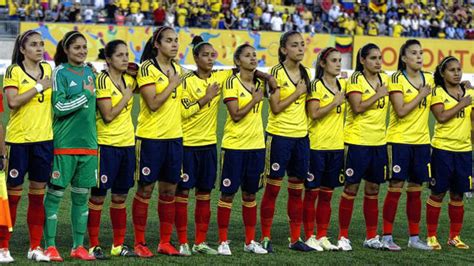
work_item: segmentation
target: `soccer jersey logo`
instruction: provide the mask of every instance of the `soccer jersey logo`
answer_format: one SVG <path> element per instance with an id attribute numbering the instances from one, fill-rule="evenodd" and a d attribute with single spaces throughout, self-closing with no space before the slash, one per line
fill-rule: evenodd
<path id="1" fill-rule="evenodd" d="M 366 89 L 364 93 L 368 94 L 369 93 L 371 92 L 367 89 Z"/>
<path id="2" fill-rule="evenodd" d="M 24 84 L 28 84 L 28 80 L 24 79 L 21 84 L 24 85 Z"/>
<path id="3" fill-rule="evenodd" d="M 240 97 L 245 97 L 245 94 L 242 92 L 240 95 Z"/>
<path id="4" fill-rule="evenodd" d="M 161 76 L 158 80 L 159 83 L 164 81 L 164 80 Z"/>
<path id="5" fill-rule="evenodd" d="M 189 180 L 189 175 L 187 173 L 183 173 L 182 177 L 182 181 L 184 182 L 188 182 Z"/>
<path id="6" fill-rule="evenodd" d="M 326 93 L 323 98 L 324 99 L 328 99 L 329 97 Z"/>
<path id="7" fill-rule="evenodd" d="M 150 168 L 146 167 L 143 167 L 142 169 L 142 173 L 145 177 L 146 176 L 150 175 L 151 171 Z"/>
<path id="8" fill-rule="evenodd" d="M 58 171 L 54 171 L 52 174 L 52 178 L 54 179 L 58 179 L 60 176 L 60 172 Z"/>
<path id="9" fill-rule="evenodd" d="M 69 85 L 69 87 L 73 87 L 77 85 L 78 84 L 73 81 L 71 81 Z"/>
<path id="10" fill-rule="evenodd" d="M 277 163 L 273 163 L 271 167 L 273 171 L 278 171 L 280 169 L 280 165 Z"/>
<path id="11" fill-rule="evenodd" d="M 353 176 L 354 172 L 355 171 L 351 168 L 347 168 L 349 169 L 346 169 L 346 175 L 350 177 Z"/>
<path id="12" fill-rule="evenodd" d="M 445 98 L 444 103 L 449 103 L 449 101 L 450 100 L 446 99 Z"/>
<path id="13" fill-rule="evenodd" d="M 412 90 L 409 89 L 405 92 L 408 93 L 412 93 Z"/>
<path id="14" fill-rule="evenodd" d="M 202 92 L 200 88 L 199 87 L 196 91 L 198 94 Z"/>
<path id="15" fill-rule="evenodd" d="M 309 172 L 308 171 L 307 181 L 311 182 L 315 179 L 314 174 L 313 174 Z"/>
<path id="16" fill-rule="evenodd" d="M 225 178 L 222 182 L 223 186 L 225 187 L 229 187 L 231 184 L 231 180 L 227 178 Z"/>
<path id="17" fill-rule="evenodd" d="M 101 182 L 103 183 L 107 183 L 108 179 L 107 175 L 102 175 L 100 178 Z"/>
<path id="18" fill-rule="evenodd" d="M 10 177 L 13 178 L 17 178 L 19 174 L 18 170 L 16 169 L 11 169 L 9 173 Z"/>
<path id="19" fill-rule="evenodd" d="M 395 165 L 394 167 L 393 165 L 393 172 L 396 173 L 400 173 L 401 171 L 401 167 L 399 165 Z"/>

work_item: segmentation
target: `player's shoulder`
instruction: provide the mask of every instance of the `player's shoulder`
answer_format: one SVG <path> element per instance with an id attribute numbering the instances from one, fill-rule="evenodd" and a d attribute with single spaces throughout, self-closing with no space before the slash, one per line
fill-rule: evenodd
<path id="1" fill-rule="evenodd" d="M 124 72 L 123 77 L 126 83 L 133 82 L 137 81 L 135 80 L 137 79 L 133 76 L 127 73 L 125 73 Z"/>
<path id="2" fill-rule="evenodd" d="M 341 88 L 341 89 L 345 89 L 347 83 L 347 79 L 345 78 L 338 78 L 337 81 L 339 84 Z"/>
<path id="3" fill-rule="evenodd" d="M 235 81 L 237 81 L 238 80 L 236 75 L 234 74 L 230 76 L 226 79 L 225 84 L 227 89 L 232 89 L 234 86 Z"/>
<path id="4" fill-rule="evenodd" d="M 358 84 L 360 78 L 364 77 L 363 76 L 362 72 L 358 71 L 354 71 L 350 77 L 349 80 L 349 84 Z"/>
<path id="5" fill-rule="evenodd" d="M 446 93 L 445 89 L 441 86 L 436 86 L 432 91 L 432 96 L 442 96 L 446 94 Z"/>
<path id="6" fill-rule="evenodd" d="M 388 74 L 384 71 L 381 71 L 379 74 L 380 77 L 384 83 L 388 82 L 390 78 Z"/>
<path id="7" fill-rule="evenodd" d="M 183 75 L 181 76 L 183 77 L 181 77 L 183 81 L 188 81 L 193 79 L 197 77 L 196 76 L 194 72 L 192 71 L 190 72 L 188 72 Z"/>
<path id="8" fill-rule="evenodd" d="M 41 63 L 40 61 L 40 66 L 42 67 L 44 71 L 52 72 L 52 68 L 50 64 L 48 62 L 44 61 L 42 61 Z"/>
<path id="9" fill-rule="evenodd" d="M 153 72 L 154 70 L 154 64 L 152 59 L 147 59 L 149 60 L 145 60 L 139 67 L 139 74 L 142 76 L 148 76 L 152 70 Z"/>
<path id="10" fill-rule="evenodd" d="M 107 88 L 107 84 L 109 77 L 108 73 L 104 70 L 97 75 L 96 80 L 97 88 L 99 89 L 103 89 Z"/>
<path id="11" fill-rule="evenodd" d="M 390 80 L 391 83 L 399 83 L 404 76 L 402 71 L 400 70 L 398 70 L 392 74 Z"/>
<path id="12" fill-rule="evenodd" d="M 280 63 L 274 66 L 270 69 L 270 74 L 276 78 L 278 75 L 280 71 L 284 70 L 283 67 L 284 66 Z"/>
<path id="13" fill-rule="evenodd" d="M 21 67 L 17 64 L 11 64 L 7 69 L 5 73 L 5 78 L 12 78 L 13 74 L 18 71 L 22 71 Z"/>

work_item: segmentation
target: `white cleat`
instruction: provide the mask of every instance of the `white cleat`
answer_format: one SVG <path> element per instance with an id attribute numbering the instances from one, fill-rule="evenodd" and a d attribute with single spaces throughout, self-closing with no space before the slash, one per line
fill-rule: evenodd
<path id="1" fill-rule="evenodd" d="M 367 240 L 367 239 L 364 241 L 363 246 L 367 248 L 374 249 L 384 249 L 384 246 L 380 240 L 379 236 L 378 235 L 373 238 Z"/>
<path id="2" fill-rule="evenodd" d="M 337 246 L 339 250 L 344 251 L 352 251 L 351 241 L 348 239 L 344 237 L 342 237 L 338 240 L 338 244 Z"/>
<path id="3" fill-rule="evenodd" d="M 222 241 L 218 248 L 218 250 L 217 250 L 219 255 L 223 255 L 228 256 L 232 255 L 229 245 L 229 241 L 224 241 L 223 243 Z"/>
<path id="4" fill-rule="evenodd" d="M 0 263 L 9 263 L 14 262 L 14 260 L 10 253 L 8 249 L 4 248 L 3 248 L 1 249 L 0 250 Z"/>
<path id="5" fill-rule="evenodd" d="M 32 249 L 30 248 L 27 254 L 27 258 L 30 260 L 33 260 L 39 262 L 49 262 L 50 260 L 50 258 L 44 254 L 44 252 L 42 248 L 38 246 L 34 249 Z"/>
<path id="6" fill-rule="evenodd" d="M 329 241 L 327 237 L 322 237 L 319 239 L 316 240 L 319 242 L 320 247 L 321 247 L 326 251 L 331 251 L 338 250 L 338 247 L 334 245 Z"/>
<path id="7" fill-rule="evenodd" d="M 261 244 L 252 240 L 249 245 L 244 245 L 244 251 L 247 252 L 258 254 L 267 254 L 268 252 L 267 250 L 263 248 Z"/>
<path id="8" fill-rule="evenodd" d="M 305 241 L 305 244 L 313 249 L 317 251 L 324 251 L 324 250 L 320 245 L 319 241 L 317 240 L 316 239 L 315 235 L 313 235 Z"/>

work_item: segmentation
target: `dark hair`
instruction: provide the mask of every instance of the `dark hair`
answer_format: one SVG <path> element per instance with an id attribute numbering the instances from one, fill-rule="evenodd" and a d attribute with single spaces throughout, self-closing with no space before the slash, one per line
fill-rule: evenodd
<path id="1" fill-rule="evenodd" d="M 202 37 L 200 35 L 196 35 L 192 40 L 191 44 L 193 45 L 192 51 L 194 56 L 198 56 L 199 53 L 202 48 L 206 45 L 213 46 L 209 43 L 204 41 Z"/>
<path id="2" fill-rule="evenodd" d="M 63 39 L 59 41 L 56 48 L 56 52 L 54 56 L 54 61 L 56 66 L 60 65 L 60 64 L 68 62 L 67 53 L 66 55 L 65 51 L 70 45 L 72 43 L 77 39 L 80 38 L 84 38 L 82 39 L 86 40 L 85 36 L 81 33 L 77 31 L 70 31 L 64 35 Z"/>
<path id="3" fill-rule="evenodd" d="M 158 52 L 154 45 L 155 42 L 160 42 L 162 38 L 162 33 L 167 30 L 171 30 L 175 31 L 170 27 L 166 26 L 161 26 L 156 29 L 152 36 L 153 37 L 150 37 L 145 46 L 142 54 L 140 59 L 140 63 L 141 63 L 149 59 L 156 57 L 158 54 Z"/>
<path id="4" fill-rule="evenodd" d="M 406 54 L 406 51 L 410 46 L 415 45 L 419 45 L 421 48 L 421 44 L 418 40 L 414 39 L 409 39 L 402 45 L 399 52 L 398 65 L 397 69 L 400 70 L 405 70 L 406 68 L 406 63 L 402 61 L 402 57 Z"/>
<path id="5" fill-rule="evenodd" d="M 29 30 L 16 37 L 13 53 L 12 56 L 12 64 L 17 64 L 21 62 L 25 59 L 24 55 L 20 50 L 20 48 L 24 48 L 26 46 L 24 46 L 26 42 L 31 36 L 36 34 L 40 35 L 41 34 L 33 30 Z"/>
<path id="6" fill-rule="evenodd" d="M 321 79 L 322 78 L 324 74 L 324 70 L 321 66 L 321 62 L 326 62 L 327 57 L 332 53 L 335 52 L 340 52 L 335 48 L 331 47 L 327 47 L 321 51 L 318 57 L 315 68 L 315 80 Z"/>
<path id="7" fill-rule="evenodd" d="M 448 56 L 444 58 L 436 68 L 434 75 L 434 81 L 436 86 L 438 86 L 445 87 L 445 83 L 443 78 L 441 74 L 443 73 L 446 68 L 448 63 L 452 61 L 459 61 L 458 59 L 452 56 Z"/>
<path id="8" fill-rule="evenodd" d="M 295 31 L 287 31 L 281 36 L 279 44 L 278 54 L 279 62 L 282 63 L 286 60 L 286 55 L 284 55 L 281 51 L 282 48 L 285 47 L 287 42 L 289 38 L 290 37 L 297 34 L 301 35 L 299 32 Z M 299 68 L 301 76 L 304 80 L 309 93 L 310 92 L 311 82 L 308 74 L 305 68 L 302 64 L 299 64 Z"/>
<path id="9" fill-rule="evenodd" d="M 125 45 L 126 47 L 126 43 L 122 40 L 115 40 L 108 42 L 104 48 L 99 49 L 99 53 L 98 58 L 104 60 L 107 58 L 111 58 L 116 51 L 118 46 L 121 45 Z"/>
<path id="10" fill-rule="evenodd" d="M 245 48 L 250 48 L 255 49 L 253 46 L 247 43 L 241 44 L 243 45 L 238 46 L 234 53 L 233 58 L 234 63 L 237 68 L 235 72 L 233 73 L 235 74 L 240 71 L 240 67 L 238 66 L 237 65 L 237 61 L 243 52 Z M 257 81 L 257 78 L 254 72 L 253 79 L 254 85 Z"/>
<path id="11" fill-rule="evenodd" d="M 361 59 L 363 58 L 365 59 L 369 54 L 372 49 L 375 49 L 380 50 L 380 48 L 376 45 L 372 43 L 368 43 L 360 49 L 359 50 L 357 54 L 356 65 L 355 71 L 359 71 L 362 72 L 364 68 L 363 64 L 361 63 Z"/>

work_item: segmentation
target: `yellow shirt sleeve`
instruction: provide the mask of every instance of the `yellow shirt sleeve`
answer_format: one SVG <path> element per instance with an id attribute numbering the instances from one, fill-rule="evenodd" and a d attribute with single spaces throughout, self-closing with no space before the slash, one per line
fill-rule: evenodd
<path id="1" fill-rule="evenodd" d="M 19 68 L 16 64 L 8 67 L 3 80 L 3 84 L 4 90 L 8 88 L 14 88 L 19 89 L 19 81 L 20 75 L 19 70 L 20 72 L 20 66 Z"/>
<path id="2" fill-rule="evenodd" d="M 224 103 L 228 102 L 229 101 L 237 100 L 238 98 L 238 93 L 237 88 L 234 88 L 233 83 L 233 78 L 231 77 L 226 80 L 223 91 L 223 99 Z"/>
<path id="3" fill-rule="evenodd" d="M 401 73 L 399 72 L 395 72 L 391 77 L 389 80 L 388 87 L 388 89 L 387 87 L 389 93 L 394 92 L 402 92 L 403 94 L 403 88 L 402 84 L 397 82 L 396 79 L 396 75 Z"/>
<path id="4" fill-rule="evenodd" d="M 361 85 L 361 84 L 358 83 L 358 76 L 355 72 L 351 77 L 351 79 L 349 83 L 347 84 L 346 89 L 346 93 L 348 94 L 354 92 L 356 92 L 363 93 L 363 89 Z"/>
<path id="5" fill-rule="evenodd" d="M 433 106 L 437 104 L 444 104 L 444 100 L 445 96 L 442 90 L 444 90 L 440 87 L 437 87 L 433 90 L 432 95 L 431 102 L 431 106 Z"/>
<path id="6" fill-rule="evenodd" d="M 200 106 L 198 102 L 199 101 L 192 101 L 188 90 L 186 84 L 186 80 L 182 82 L 182 95 L 181 104 L 182 102 L 181 114 L 182 118 L 188 118 L 192 116 L 200 110 Z"/>
<path id="7" fill-rule="evenodd" d="M 96 80 L 96 89 L 97 87 L 96 94 L 96 98 L 98 99 L 111 98 L 112 96 L 112 91 L 110 87 L 111 86 L 107 86 L 107 76 L 104 74 L 100 74 Z"/>
<path id="8" fill-rule="evenodd" d="M 317 88 L 317 81 L 312 81 L 311 86 L 311 91 L 307 96 L 307 102 L 314 100 L 318 100 L 319 101 L 321 96 L 319 90 Z"/>
<path id="9" fill-rule="evenodd" d="M 147 64 L 145 67 L 140 67 L 140 68 L 137 75 L 137 79 L 138 87 L 140 88 L 147 85 L 154 84 L 155 84 L 156 80 L 156 77 L 153 76 L 151 71 L 149 71 L 150 65 Z"/>

